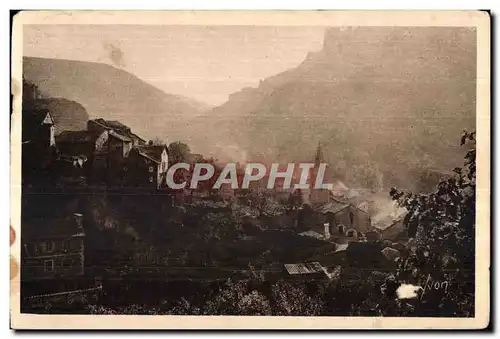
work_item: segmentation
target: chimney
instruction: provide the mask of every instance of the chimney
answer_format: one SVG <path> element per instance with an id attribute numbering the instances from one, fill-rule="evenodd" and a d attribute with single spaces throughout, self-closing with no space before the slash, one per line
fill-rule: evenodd
<path id="1" fill-rule="evenodd" d="M 79 229 L 83 230 L 83 215 L 79 213 L 74 213 L 74 219 L 76 224 Z"/>

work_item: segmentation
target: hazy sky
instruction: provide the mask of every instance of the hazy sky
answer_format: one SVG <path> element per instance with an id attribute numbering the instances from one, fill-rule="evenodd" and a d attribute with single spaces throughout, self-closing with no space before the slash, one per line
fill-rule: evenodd
<path id="1" fill-rule="evenodd" d="M 24 56 L 69 59 L 107 63 L 124 69 L 167 92 L 187 96 L 214 105 L 224 103 L 230 94 L 248 86 L 256 86 L 260 80 L 301 64 L 308 52 L 320 50 L 323 43 L 324 27 L 273 27 L 229 26 L 145 26 L 99 25 L 38 25 L 36 26 L 24 26 Z"/>

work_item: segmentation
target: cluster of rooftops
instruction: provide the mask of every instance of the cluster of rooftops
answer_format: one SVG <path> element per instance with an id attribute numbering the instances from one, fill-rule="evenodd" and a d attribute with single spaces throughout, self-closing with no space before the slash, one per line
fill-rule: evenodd
<path id="1" fill-rule="evenodd" d="M 115 120 L 106 120 L 102 118 L 89 120 L 88 125 L 94 124 L 109 131 L 109 135 L 125 143 L 129 143 L 136 148 L 139 154 L 157 163 L 161 162 L 161 154 L 166 147 L 167 146 L 153 145 L 148 143 L 147 141 L 131 131 L 131 128 Z M 56 142 L 59 143 L 75 144 L 84 143 L 94 143 L 99 135 L 90 128 L 86 130 L 74 131 L 62 131 L 56 138 Z"/>

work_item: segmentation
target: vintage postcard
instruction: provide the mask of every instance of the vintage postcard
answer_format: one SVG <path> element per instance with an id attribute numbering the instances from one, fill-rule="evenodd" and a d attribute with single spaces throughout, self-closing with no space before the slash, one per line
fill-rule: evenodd
<path id="1" fill-rule="evenodd" d="M 490 314 L 490 19 L 486 11 L 226 11 L 24 11 L 14 16 L 12 41 L 11 216 L 11 327 L 21 329 L 475 329 L 488 327 Z"/>

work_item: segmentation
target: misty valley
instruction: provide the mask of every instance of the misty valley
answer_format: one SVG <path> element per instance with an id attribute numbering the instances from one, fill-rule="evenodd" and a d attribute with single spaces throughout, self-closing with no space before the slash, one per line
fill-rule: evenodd
<path id="1" fill-rule="evenodd" d="M 23 58 L 22 101 L 21 312 L 41 314 L 111 314 L 339 316 L 474 317 L 475 290 L 476 80 L 475 30 L 457 27 L 328 27 L 322 32 L 321 49 L 307 52 L 297 66 L 270 74 L 253 86 L 242 85 L 218 106 L 165 91 L 138 75 L 140 67 L 131 62 L 73 60 L 46 56 L 47 48 L 29 46 L 31 53 Z M 409 285 L 418 287 L 413 297 L 402 297 L 397 289 Z M 199 78 L 213 79 L 209 60 Z M 91 26 L 80 38 L 93 42 L 95 32 Z M 270 62 L 263 57 L 252 59 L 263 68 Z M 224 42 L 233 34 L 219 27 Z M 243 41 L 258 44 L 258 35 Z M 151 36 L 163 42 L 152 27 Z M 162 60 L 160 53 L 147 60 Z M 206 52 L 208 61 L 217 51 Z M 242 27 L 251 36 L 253 27 Z M 204 28 L 192 27 L 191 35 Z M 45 28 L 33 27 L 29 34 Z"/>

